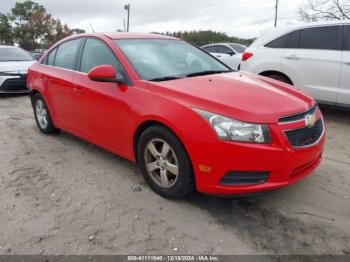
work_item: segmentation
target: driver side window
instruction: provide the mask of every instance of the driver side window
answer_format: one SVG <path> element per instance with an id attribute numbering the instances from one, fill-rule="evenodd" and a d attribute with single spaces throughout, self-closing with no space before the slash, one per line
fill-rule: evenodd
<path id="1" fill-rule="evenodd" d="M 97 66 L 104 65 L 112 65 L 118 73 L 124 78 L 126 77 L 125 71 L 113 53 L 106 44 L 99 40 L 92 38 L 88 38 L 85 43 L 84 48 L 82 55 L 81 62 L 80 71 L 84 73 L 88 73 L 91 69 Z"/>

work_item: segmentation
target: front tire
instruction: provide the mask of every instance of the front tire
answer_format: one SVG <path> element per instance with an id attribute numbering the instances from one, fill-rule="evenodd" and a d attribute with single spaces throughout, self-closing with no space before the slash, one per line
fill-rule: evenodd
<path id="1" fill-rule="evenodd" d="M 59 132 L 59 129 L 55 127 L 52 121 L 52 119 L 46 103 L 42 95 L 38 93 L 37 93 L 33 96 L 32 100 L 32 103 L 35 117 L 37 125 L 41 132 L 45 134 L 51 134 Z"/>
<path id="2" fill-rule="evenodd" d="M 185 197 L 194 191 L 194 178 L 191 161 L 183 145 L 177 137 L 168 129 L 159 125 L 155 125 L 145 130 L 139 139 L 137 157 L 139 166 L 146 181 L 151 188 L 157 193 L 165 198 L 176 199 Z"/>

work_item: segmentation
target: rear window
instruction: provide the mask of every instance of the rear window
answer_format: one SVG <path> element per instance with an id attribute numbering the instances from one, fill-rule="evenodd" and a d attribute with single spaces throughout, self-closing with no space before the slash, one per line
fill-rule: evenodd
<path id="1" fill-rule="evenodd" d="M 340 50 L 339 42 L 339 38 L 340 26 L 327 26 L 325 27 L 309 28 L 301 30 L 300 41 L 300 48 L 305 49 L 331 50 Z"/>
<path id="2" fill-rule="evenodd" d="M 32 56 L 21 48 L 13 47 L 0 47 L 0 62 L 22 61 L 30 61 L 34 60 Z"/>

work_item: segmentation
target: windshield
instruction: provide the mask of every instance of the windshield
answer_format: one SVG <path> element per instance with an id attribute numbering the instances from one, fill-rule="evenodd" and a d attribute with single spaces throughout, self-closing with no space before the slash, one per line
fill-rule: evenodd
<path id="1" fill-rule="evenodd" d="M 17 61 L 32 61 L 33 59 L 27 52 L 20 48 L 14 47 L 0 47 L 0 62 Z"/>
<path id="2" fill-rule="evenodd" d="M 244 52 L 247 48 L 246 46 L 238 44 L 228 44 L 238 53 L 244 53 Z"/>
<path id="3" fill-rule="evenodd" d="M 127 39 L 123 40 L 115 40 L 115 42 L 133 66 L 141 79 L 155 81 L 162 81 L 176 79 L 186 77 L 191 77 L 208 74 L 230 72 L 231 70 L 209 55 L 201 50 L 183 41 L 177 40 L 145 39 Z"/>

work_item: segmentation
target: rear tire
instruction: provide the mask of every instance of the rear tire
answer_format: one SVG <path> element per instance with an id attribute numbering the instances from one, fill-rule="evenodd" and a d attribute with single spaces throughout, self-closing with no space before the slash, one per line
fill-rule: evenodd
<path id="1" fill-rule="evenodd" d="M 160 125 L 156 125 L 150 127 L 143 132 L 139 140 L 137 155 L 138 164 L 146 181 L 153 191 L 166 198 L 177 199 L 185 197 L 194 191 L 194 178 L 191 161 L 181 141 L 168 129 Z"/>
<path id="2" fill-rule="evenodd" d="M 288 84 L 293 85 L 293 83 L 286 77 L 282 75 L 276 74 L 271 74 L 273 75 L 269 75 L 266 77 L 272 78 L 272 79 L 280 81 Z"/>
<path id="3" fill-rule="evenodd" d="M 58 133 L 60 130 L 54 126 L 51 116 L 46 103 L 43 97 L 40 93 L 36 93 L 32 98 L 32 103 L 36 122 L 38 127 L 41 132 L 45 134 L 49 134 Z"/>

